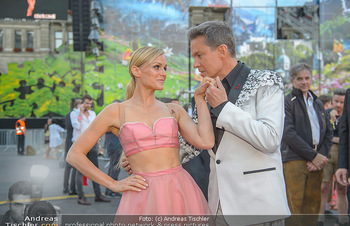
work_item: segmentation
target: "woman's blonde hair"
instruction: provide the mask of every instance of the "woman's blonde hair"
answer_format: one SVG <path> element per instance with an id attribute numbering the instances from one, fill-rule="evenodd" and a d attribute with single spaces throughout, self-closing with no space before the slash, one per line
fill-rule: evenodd
<path id="1" fill-rule="evenodd" d="M 126 91 L 126 95 L 125 100 L 129 99 L 133 96 L 135 89 L 136 85 L 134 73 L 133 75 L 132 70 L 132 66 L 136 66 L 139 67 L 146 63 L 147 63 L 147 66 L 153 62 L 156 58 L 165 53 L 164 52 L 164 51 L 156 47 L 150 47 L 146 46 L 148 47 L 142 47 L 133 52 L 132 56 L 129 62 L 129 73 L 131 77 L 131 79 L 127 86 Z"/>

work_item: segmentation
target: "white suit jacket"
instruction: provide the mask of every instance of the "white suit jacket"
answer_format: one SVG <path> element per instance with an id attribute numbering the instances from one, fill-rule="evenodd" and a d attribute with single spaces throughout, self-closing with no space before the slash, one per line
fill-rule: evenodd
<path id="1" fill-rule="evenodd" d="M 280 143 L 282 138 L 284 122 L 284 96 L 282 78 L 273 72 L 267 71 L 251 70 L 239 96 L 235 104 L 228 101 L 217 118 L 216 127 L 224 129 L 224 133 L 215 156 L 212 150 L 208 150 L 211 157 L 208 197 L 209 205 L 213 214 L 217 212 L 219 201 L 226 221 L 231 225 L 241 225 L 256 224 L 281 219 L 290 215 L 286 194 L 280 149 Z M 232 88 L 228 98 L 236 90 Z"/>

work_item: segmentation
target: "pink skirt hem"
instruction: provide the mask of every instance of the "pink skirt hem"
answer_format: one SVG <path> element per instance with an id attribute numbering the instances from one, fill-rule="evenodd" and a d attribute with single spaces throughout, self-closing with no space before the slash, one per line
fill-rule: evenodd
<path id="1" fill-rule="evenodd" d="M 133 173 L 139 175 L 145 178 L 149 186 L 147 189 L 140 192 L 128 191 L 124 191 L 117 211 L 117 215 L 211 215 L 210 209 L 204 196 L 194 180 L 181 165 L 174 168 L 147 173 Z"/>

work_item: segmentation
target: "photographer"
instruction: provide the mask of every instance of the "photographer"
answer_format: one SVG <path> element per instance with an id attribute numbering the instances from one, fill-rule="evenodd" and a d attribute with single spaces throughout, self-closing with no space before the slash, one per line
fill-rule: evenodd
<path id="1" fill-rule="evenodd" d="M 19 224 L 24 222 L 24 216 L 25 210 L 28 206 L 32 204 L 31 193 L 32 195 L 32 185 L 30 182 L 26 181 L 21 181 L 14 183 L 9 189 L 8 197 L 9 203 L 9 208 L 10 208 L 5 214 L 1 222 L 1 225 L 6 225 L 6 223 L 15 223 Z"/>
<path id="2" fill-rule="evenodd" d="M 31 223 L 36 224 L 47 223 L 58 222 L 58 213 L 60 212 L 60 208 L 49 203 L 45 201 L 38 201 L 38 198 L 34 199 L 33 196 L 33 183 L 26 181 L 18 181 L 12 185 L 9 189 L 8 195 L 9 209 L 4 215 L 0 225 L 3 226 L 16 224 L 17 225 L 23 225 L 23 223 Z"/>

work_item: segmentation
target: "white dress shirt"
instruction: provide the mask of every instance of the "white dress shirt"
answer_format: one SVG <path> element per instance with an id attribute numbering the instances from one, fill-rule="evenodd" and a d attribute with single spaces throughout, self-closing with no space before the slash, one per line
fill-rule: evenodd
<path id="1" fill-rule="evenodd" d="M 317 145 L 319 144 L 320 136 L 320 127 L 318 117 L 313 105 L 314 100 L 311 94 L 309 92 L 308 98 L 307 98 L 303 95 L 306 105 L 309 118 L 312 131 L 312 133 L 313 145 Z"/>
<path id="2" fill-rule="evenodd" d="M 90 110 L 88 110 L 89 115 L 87 118 L 85 114 L 82 114 L 82 118 L 81 123 L 79 123 L 78 118 L 78 117 L 80 113 L 80 109 L 75 109 L 71 112 L 70 116 L 72 124 L 73 130 L 72 142 L 75 142 L 76 140 L 83 131 L 88 128 L 88 127 L 96 117 L 96 113 L 94 111 Z"/>
<path id="3" fill-rule="evenodd" d="M 80 111 L 79 109 L 73 109 L 70 114 L 70 118 L 73 129 L 72 138 L 72 142 L 74 142 L 77 138 L 80 133 L 79 132 L 80 128 L 80 124 L 77 119 L 78 115 L 79 115 Z"/>

